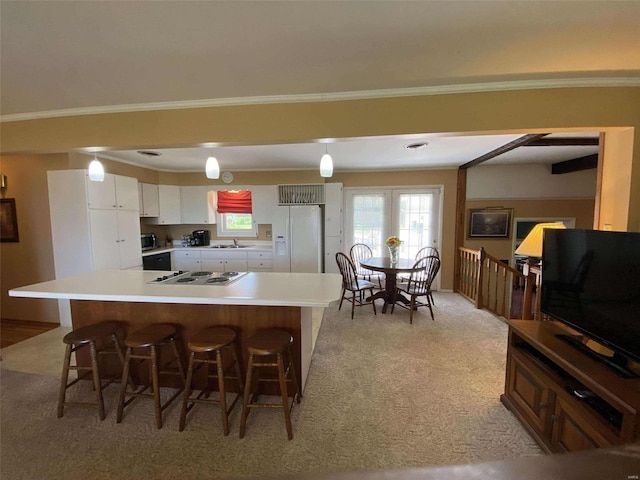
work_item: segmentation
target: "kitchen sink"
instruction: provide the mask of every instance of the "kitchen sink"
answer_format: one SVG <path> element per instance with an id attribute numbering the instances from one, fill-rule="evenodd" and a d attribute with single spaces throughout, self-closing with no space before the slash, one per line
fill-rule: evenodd
<path id="1" fill-rule="evenodd" d="M 212 245 L 208 248 L 223 249 L 230 249 L 241 248 L 245 248 L 248 246 L 234 245 Z"/>

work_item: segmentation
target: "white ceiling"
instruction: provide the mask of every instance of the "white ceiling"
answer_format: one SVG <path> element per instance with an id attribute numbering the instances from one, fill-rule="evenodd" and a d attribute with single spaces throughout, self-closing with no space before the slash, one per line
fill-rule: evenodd
<path id="1" fill-rule="evenodd" d="M 325 1 L 255 2 L 187 1 L 83 2 L 61 1 L 30 2 L 0 0 L 0 113 L 3 121 L 62 115 L 173 107 L 292 100 L 317 100 L 363 96 L 423 93 L 430 89 L 509 88 L 519 85 L 558 86 L 573 85 L 640 85 L 640 1 L 391 1 L 383 2 Z M 486 136 L 434 135 L 424 132 L 429 147 L 413 152 L 401 148 L 416 138 L 359 139 L 328 145 L 337 169 L 438 167 L 465 163 L 515 138 Z M 214 150 L 224 170 L 297 168 L 315 168 L 325 146 L 313 142 L 307 145 L 218 147 Z M 596 152 L 594 148 L 522 147 L 493 161 L 552 162 Z M 152 160 L 157 169 L 183 171 L 200 170 L 211 150 L 178 149 Z M 132 152 L 108 152 L 111 158 L 143 164 L 151 160 Z"/>

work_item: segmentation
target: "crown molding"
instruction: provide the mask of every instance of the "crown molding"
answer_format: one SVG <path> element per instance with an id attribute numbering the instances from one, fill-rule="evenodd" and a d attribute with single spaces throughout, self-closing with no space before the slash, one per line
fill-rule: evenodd
<path id="1" fill-rule="evenodd" d="M 282 95 L 241 97 L 184 101 L 148 103 L 76 108 L 17 114 L 0 115 L 0 122 L 9 122 L 61 117 L 146 111 L 249 105 L 286 103 L 305 103 L 416 96 L 474 93 L 516 90 L 593 87 L 640 87 L 640 78 L 631 77 L 608 78 L 584 78 L 512 81 L 449 85 L 377 90 L 357 91 L 316 94 Z"/>

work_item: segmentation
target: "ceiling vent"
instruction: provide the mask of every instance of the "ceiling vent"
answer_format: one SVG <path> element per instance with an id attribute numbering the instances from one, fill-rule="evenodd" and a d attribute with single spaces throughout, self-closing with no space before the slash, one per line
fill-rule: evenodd
<path id="1" fill-rule="evenodd" d="M 278 201 L 279 205 L 294 205 L 325 204 L 325 184 L 303 184 L 301 185 L 278 185 Z"/>

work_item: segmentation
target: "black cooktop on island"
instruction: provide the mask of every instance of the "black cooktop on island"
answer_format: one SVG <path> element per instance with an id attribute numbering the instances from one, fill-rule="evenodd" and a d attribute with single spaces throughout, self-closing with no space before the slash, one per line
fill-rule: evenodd
<path id="1" fill-rule="evenodd" d="M 228 285 L 238 280 L 249 272 L 212 272 L 204 271 L 192 272 L 178 271 L 171 274 L 158 277 L 154 280 L 147 283 L 154 284 L 196 285 Z"/>

